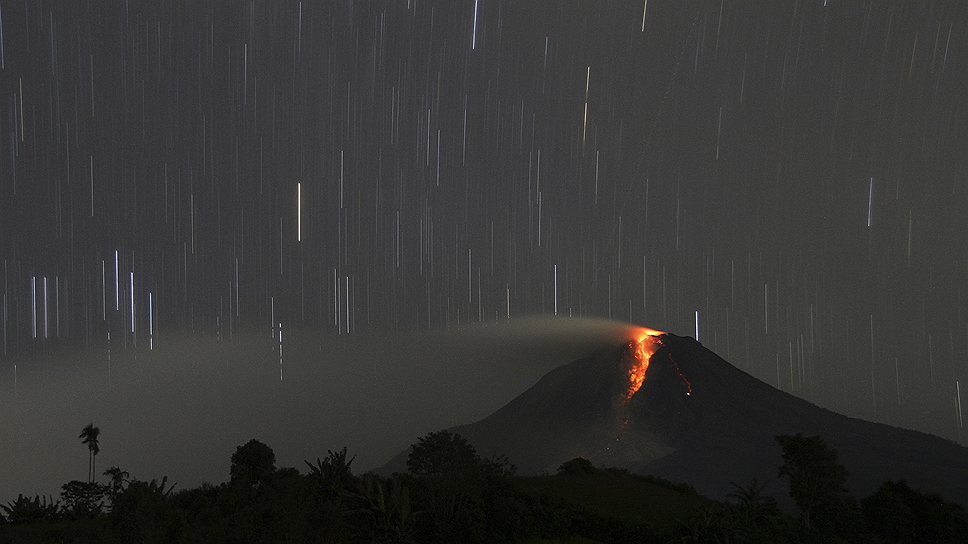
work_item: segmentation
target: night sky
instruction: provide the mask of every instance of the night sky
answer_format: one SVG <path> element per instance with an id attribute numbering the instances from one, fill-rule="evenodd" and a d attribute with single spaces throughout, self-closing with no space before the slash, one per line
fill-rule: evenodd
<path id="1" fill-rule="evenodd" d="M 772 385 L 844 413 L 966 439 L 960 414 L 968 376 L 968 4 L 961 1 L 788 1 L 684 0 L 618 1 L 406 0 L 378 1 L 0 0 L 0 254 L 3 266 L 1 382 L 7 385 L 49 353 L 144 353 L 177 334 L 220 338 L 311 331 L 322 339 L 463 328 L 533 315 L 612 318 L 694 337 L 734 364 Z"/>

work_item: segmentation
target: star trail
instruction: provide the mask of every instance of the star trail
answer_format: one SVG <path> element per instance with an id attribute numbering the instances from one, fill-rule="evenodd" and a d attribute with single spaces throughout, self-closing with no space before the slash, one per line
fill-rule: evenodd
<path id="1" fill-rule="evenodd" d="M 661 0 L 633 1 L 388 0 L 384 1 L 0 1 L 0 257 L 3 261 L 1 381 L 10 383 L 52 349 L 80 350 L 109 361 L 113 350 L 151 351 L 173 334 L 213 335 L 225 341 L 252 331 L 278 342 L 278 379 L 285 379 L 282 337 L 309 331 L 324 338 L 467 327 L 541 314 L 558 318 L 603 317 L 696 336 L 724 358 L 772 385 L 844 413 L 965 438 L 960 384 L 968 378 L 968 4 L 955 2 Z"/>

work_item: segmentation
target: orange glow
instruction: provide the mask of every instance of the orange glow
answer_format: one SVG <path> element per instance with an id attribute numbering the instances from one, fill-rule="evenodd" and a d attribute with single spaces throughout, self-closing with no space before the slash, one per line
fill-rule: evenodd
<path id="1" fill-rule="evenodd" d="M 638 328 L 635 332 L 635 338 L 628 344 L 632 350 L 635 360 L 629 370 L 629 385 L 624 402 L 630 401 L 631 397 L 640 389 L 645 380 L 646 375 L 652 355 L 657 351 L 662 344 L 660 338 L 665 332 L 646 328 Z"/>

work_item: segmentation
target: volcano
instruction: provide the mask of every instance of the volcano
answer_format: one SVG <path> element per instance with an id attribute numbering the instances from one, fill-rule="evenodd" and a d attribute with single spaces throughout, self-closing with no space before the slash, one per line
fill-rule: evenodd
<path id="1" fill-rule="evenodd" d="M 885 480 L 905 480 L 912 486 L 968 505 L 968 449 L 936 436 L 840 415 L 779 390 L 743 372 L 692 339 L 644 329 L 627 344 L 597 353 L 552 370 L 521 395 L 480 421 L 450 429 L 466 438 L 484 456 L 507 455 L 522 474 L 553 473 L 562 462 L 581 456 L 598 464 L 690 484 L 706 496 L 721 499 L 735 489 L 731 482 L 744 484 L 753 479 L 769 482 L 765 491 L 783 502 L 788 501 L 786 483 L 777 478 L 777 468 L 782 462 L 775 436 L 787 434 L 819 435 L 839 453 L 839 460 L 850 473 L 848 484 L 855 497 L 871 495 Z M 384 467 L 388 471 L 405 469 L 406 453 L 401 453 Z"/>

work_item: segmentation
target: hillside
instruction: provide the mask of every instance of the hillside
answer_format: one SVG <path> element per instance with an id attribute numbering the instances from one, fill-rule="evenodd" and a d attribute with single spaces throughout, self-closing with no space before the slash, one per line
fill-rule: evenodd
<path id="1" fill-rule="evenodd" d="M 690 484 L 705 495 L 721 500 L 734 488 L 729 482 L 768 481 L 766 492 L 783 501 L 787 500 L 786 486 L 776 478 L 780 452 L 774 437 L 785 434 L 819 435 L 836 450 L 850 474 L 849 488 L 857 497 L 873 493 L 884 480 L 906 480 L 916 487 L 968 504 L 968 480 L 951 476 L 968 474 L 968 449 L 931 435 L 839 415 L 777 389 L 741 371 L 692 339 L 663 333 L 650 360 L 642 386 L 627 399 L 630 369 L 636 364 L 635 342 L 602 351 L 552 370 L 528 390 L 483 420 L 454 428 L 484 455 L 506 454 L 523 473 L 552 472 L 561 462 L 581 456 L 597 465 L 612 466 Z M 405 451 L 389 462 L 384 471 L 399 470 L 405 461 Z"/>

